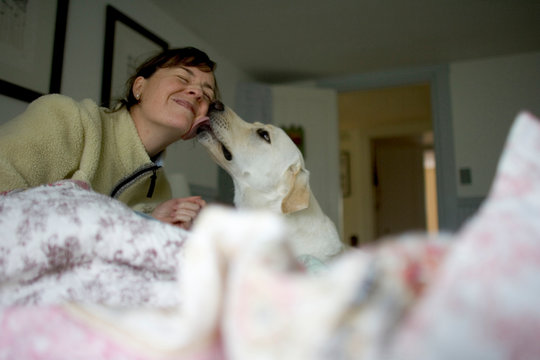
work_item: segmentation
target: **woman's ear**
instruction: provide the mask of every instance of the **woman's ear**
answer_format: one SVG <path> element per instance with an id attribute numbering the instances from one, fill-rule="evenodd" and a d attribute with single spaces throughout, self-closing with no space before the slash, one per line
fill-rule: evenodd
<path id="1" fill-rule="evenodd" d="M 133 95 L 137 98 L 141 95 L 143 86 L 145 79 L 143 76 L 138 76 L 134 81 L 133 83 L 132 90 Z"/>
<path id="2" fill-rule="evenodd" d="M 305 170 L 299 162 L 290 166 L 286 172 L 285 177 L 285 181 L 287 184 L 289 189 L 287 194 L 282 201 L 281 207 L 282 213 L 286 214 L 306 209 L 309 205 L 310 196 L 309 181 L 309 173 L 306 169 Z"/>

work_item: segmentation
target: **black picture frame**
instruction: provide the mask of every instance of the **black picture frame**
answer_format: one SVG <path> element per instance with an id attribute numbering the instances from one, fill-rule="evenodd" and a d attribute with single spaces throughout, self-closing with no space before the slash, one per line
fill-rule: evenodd
<path id="1" fill-rule="evenodd" d="M 39 23 L 38 28 L 40 32 L 39 26 L 51 26 L 54 31 L 52 46 L 52 57 L 50 69 L 44 68 L 39 70 L 39 64 L 32 63 L 33 71 L 50 71 L 48 86 L 40 88 L 37 86 L 25 86 L 12 80 L 0 79 L 0 94 L 1 94 L 27 102 L 31 102 L 37 98 L 47 93 L 59 93 L 61 89 L 61 83 L 64 53 L 65 40 L 65 36 L 67 28 L 67 20 L 69 4 L 69 0 L 40 0 L 42 5 L 47 1 L 53 1 L 56 3 L 55 22 L 45 23 Z"/>
<path id="2" fill-rule="evenodd" d="M 346 198 L 351 196 L 351 173 L 350 175 L 351 170 L 350 165 L 351 162 L 350 157 L 350 152 L 342 150 L 340 153 L 340 180 L 342 193 L 342 197 Z"/>
<path id="3" fill-rule="evenodd" d="M 106 10 L 106 22 L 103 65 L 101 99 L 101 106 L 110 107 L 113 101 L 120 98 L 121 92 L 117 93 L 120 86 L 123 88 L 129 76 L 134 71 L 129 71 L 129 68 L 138 66 L 142 61 L 158 52 L 168 48 L 168 43 L 164 40 L 118 10 L 111 5 L 107 5 Z M 118 53 L 123 50 L 122 54 Z"/>

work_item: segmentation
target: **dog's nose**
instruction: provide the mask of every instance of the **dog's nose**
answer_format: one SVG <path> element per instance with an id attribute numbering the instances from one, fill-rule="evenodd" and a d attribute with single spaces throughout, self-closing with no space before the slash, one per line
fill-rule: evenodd
<path id="1" fill-rule="evenodd" d="M 215 100 L 217 101 L 212 102 L 209 107 L 208 113 L 215 112 L 220 112 L 224 110 L 224 105 L 221 101 Z"/>

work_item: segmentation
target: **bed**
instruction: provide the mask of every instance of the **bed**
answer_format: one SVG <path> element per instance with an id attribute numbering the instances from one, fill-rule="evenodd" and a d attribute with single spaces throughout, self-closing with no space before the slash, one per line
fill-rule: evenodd
<path id="1" fill-rule="evenodd" d="M 511 129 L 490 194 L 479 210 L 457 233 L 431 235 L 414 232 L 385 239 L 375 246 L 352 250 L 326 265 L 308 256 L 294 257 L 287 243 L 287 231 L 280 218 L 264 212 L 246 212 L 210 205 L 199 217 L 193 231 L 185 231 L 137 214 L 123 204 L 92 191 L 86 183 L 67 180 L 30 189 L 8 192 L 0 196 L 0 359 L 431 359 L 540 359 L 540 197 L 540 121 L 528 113 L 520 113 Z"/>

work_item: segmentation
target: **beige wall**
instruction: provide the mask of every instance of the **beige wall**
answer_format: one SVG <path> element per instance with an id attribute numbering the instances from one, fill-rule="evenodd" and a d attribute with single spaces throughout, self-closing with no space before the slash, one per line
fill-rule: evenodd
<path id="1" fill-rule="evenodd" d="M 339 98 L 339 120 L 341 129 L 354 128 L 358 129 L 379 128 L 410 123 L 425 122 L 431 123 L 430 89 L 428 84 L 419 84 L 415 85 L 355 91 L 340 93 Z"/>

